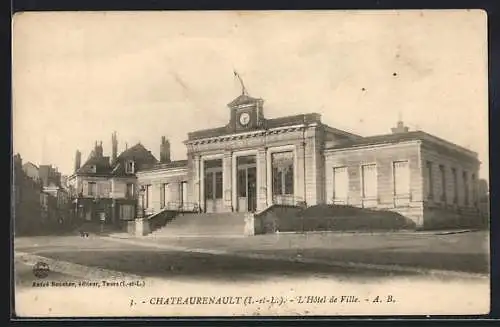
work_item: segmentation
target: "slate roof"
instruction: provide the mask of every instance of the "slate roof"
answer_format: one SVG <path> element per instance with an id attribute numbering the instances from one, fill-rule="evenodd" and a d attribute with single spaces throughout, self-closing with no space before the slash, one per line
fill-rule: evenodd
<path id="1" fill-rule="evenodd" d="M 87 160 L 77 172 L 78 175 L 97 176 L 127 176 L 125 169 L 125 162 L 128 160 L 133 160 L 135 164 L 135 171 L 140 170 L 143 165 L 152 165 L 157 163 L 158 161 L 149 150 L 146 149 L 142 144 L 138 143 L 132 147 L 122 152 L 117 158 L 115 162 L 111 164 L 110 157 L 96 157 L 94 151 L 92 152 L 92 156 Z M 92 164 L 96 166 L 95 174 L 91 169 Z"/>
<path id="2" fill-rule="evenodd" d="M 448 154 L 456 156 L 461 156 L 465 159 L 473 159 L 477 160 L 477 153 L 466 148 L 440 138 L 431 134 L 421 131 L 410 131 L 410 132 L 390 134 L 379 135 L 348 140 L 327 148 L 324 150 L 344 149 L 352 147 L 373 145 L 389 143 L 397 143 L 407 141 L 420 140 L 425 144 L 436 148 L 440 154 Z"/>
<path id="3" fill-rule="evenodd" d="M 154 163 L 158 161 L 151 152 L 152 151 L 147 150 L 140 142 L 132 147 L 122 152 L 117 158 L 117 163 L 118 161 L 127 160 L 133 160 L 139 163 Z"/>
<path id="4" fill-rule="evenodd" d="M 188 162 L 188 160 L 179 160 L 175 161 L 172 161 L 168 163 L 157 163 L 148 165 L 144 165 L 142 166 L 140 171 L 150 171 L 168 169 L 183 168 L 187 168 Z"/>
<path id="5" fill-rule="evenodd" d="M 301 114 L 270 119 L 264 119 L 263 122 L 262 130 L 266 130 L 275 128 L 284 127 L 302 124 L 304 123 L 308 124 L 313 123 L 321 123 L 321 118 L 320 114 L 316 113 L 310 113 L 308 114 Z M 234 129 L 229 125 L 224 126 L 216 128 L 201 130 L 193 132 L 188 133 L 188 140 L 193 140 L 214 137 L 226 135 L 231 134 L 235 134 Z"/>
<path id="6" fill-rule="evenodd" d="M 24 164 L 23 163 L 23 167 L 27 166 L 31 166 L 37 169 L 39 169 L 39 167 L 33 163 L 29 161 L 27 162 Z"/>
<path id="7" fill-rule="evenodd" d="M 91 175 L 100 176 L 109 174 L 111 171 L 110 158 L 106 156 L 102 157 L 91 156 L 77 171 L 77 174 L 82 175 Z M 95 173 L 92 169 L 92 166 L 95 166 Z"/>

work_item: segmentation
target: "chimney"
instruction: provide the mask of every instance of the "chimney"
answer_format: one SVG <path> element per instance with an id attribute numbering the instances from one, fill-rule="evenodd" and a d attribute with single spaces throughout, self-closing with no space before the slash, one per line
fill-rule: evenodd
<path id="1" fill-rule="evenodd" d="M 118 144 L 116 132 L 115 131 L 112 135 L 112 159 L 111 157 L 112 163 L 116 162 L 117 156 L 117 150 Z"/>
<path id="2" fill-rule="evenodd" d="M 170 153 L 170 143 L 166 138 L 165 136 L 162 136 L 160 148 L 160 162 L 163 163 L 169 163 L 171 162 Z"/>
<path id="3" fill-rule="evenodd" d="M 23 164 L 22 163 L 22 158 L 20 154 L 18 152 L 13 158 L 13 164 L 16 169 L 22 169 Z"/>
<path id="4" fill-rule="evenodd" d="M 75 173 L 81 166 L 81 152 L 78 150 L 77 149 L 75 156 Z"/>
<path id="5" fill-rule="evenodd" d="M 103 156 L 103 152 L 102 141 L 98 142 L 100 143 L 98 144 L 97 140 L 95 143 L 95 155 L 98 159 L 99 158 Z"/>
<path id="6" fill-rule="evenodd" d="M 403 133 L 407 133 L 409 130 L 409 128 L 404 125 L 403 120 L 402 122 L 401 120 L 397 122 L 397 126 L 393 128 L 391 128 L 392 133 L 394 134 Z"/>

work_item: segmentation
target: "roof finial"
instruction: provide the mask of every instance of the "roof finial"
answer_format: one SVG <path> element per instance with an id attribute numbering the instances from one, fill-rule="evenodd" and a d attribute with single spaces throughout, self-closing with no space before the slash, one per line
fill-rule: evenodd
<path id="1" fill-rule="evenodd" d="M 400 110 L 398 113 L 398 122 L 402 122 L 402 114 Z"/>
<path id="2" fill-rule="evenodd" d="M 241 85 L 242 91 L 242 95 L 248 95 L 247 91 L 242 79 L 236 70 L 233 70 L 235 78 L 236 77 L 237 77 Z"/>

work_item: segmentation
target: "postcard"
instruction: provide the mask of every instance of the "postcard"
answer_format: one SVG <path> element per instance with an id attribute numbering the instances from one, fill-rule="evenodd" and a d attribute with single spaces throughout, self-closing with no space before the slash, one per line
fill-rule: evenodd
<path id="1" fill-rule="evenodd" d="M 12 191 L 13 253 L 15 313 L 17 317 L 148 317 L 466 315 L 488 314 L 490 299 L 487 14 L 480 10 L 320 10 L 316 11 L 160 11 L 20 12 L 13 17 L 13 151 Z"/>

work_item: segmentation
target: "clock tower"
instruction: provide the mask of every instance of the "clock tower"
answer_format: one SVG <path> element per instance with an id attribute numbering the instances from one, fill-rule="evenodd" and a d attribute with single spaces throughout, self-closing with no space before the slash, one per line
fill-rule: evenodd
<path id="1" fill-rule="evenodd" d="M 228 106 L 230 110 L 230 122 L 229 124 L 235 132 L 249 130 L 253 130 L 263 128 L 263 123 L 264 119 L 263 114 L 263 100 L 261 99 L 251 97 L 245 94 L 242 94 L 232 101 Z"/>

